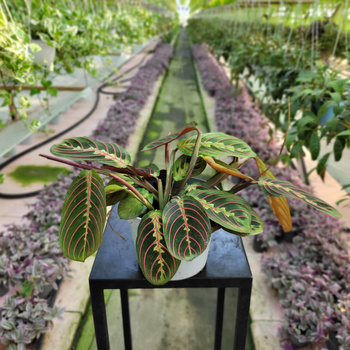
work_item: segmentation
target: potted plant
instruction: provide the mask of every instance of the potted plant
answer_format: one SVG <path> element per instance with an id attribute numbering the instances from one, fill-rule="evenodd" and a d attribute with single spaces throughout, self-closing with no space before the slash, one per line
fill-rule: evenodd
<path id="1" fill-rule="evenodd" d="M 336 217 L 341 217 L 340 213 L 323 201 L 285 181 L 276 180 L 260 159 L 245 142 L 235 137 L 222 133 L 202 133 L 193 122 L 182 129 L 150 144 L 143 149 L 150 150 L 163 146 L 165 150 L 165 169 L 160 170 L 155 163 L 143 168 L 137 168 L 130 165 L 131 161 L 129 154 L 118 144 L 102 142 L 85 137 L 71 138 L 52 146 L 50 151 L 54 156 L 45 155 L 45 157 L 84 169 L 73 181 L 69 189 L 64 202 L 59 235 L 61 248 L 66 256 L 74 260 L 83 261 L 97 250 L 102 242 L 105 220 L 107 215 L 106 206 L 119 203 L 118 210 L 119 216 L 123 219 L 141 218 L 136 241 L 137 254 L 140 267 L 147 280 L 158 285 L 168 282 L 176 273 L 182 261 L 190 261 L 201 255 L 208 246 L 212 232 L 220 228 L 242 237 L 261 233 L 264 225 L 262 220 L 253 208 L 237 193 L 247 187 L 257 185 L 267 196 L 274 212 L 285 231 L 292 229 L 291 218 L 288 205 L 285 197 L 296 197 L 321 211 Z M 255 159 L 261 177 L 256 179 L 244 174 L 240 170 L 251 159 Z M 200 175 L 207 165 L 215 170 L 215 174 L 204 182 L 190 182 L 191 178 Z M 235 176 L 239 181 L 229 190 L 225 191 L 215 188 L 224 180 L 230 176 Z M 170 152 L 170 143 L 192 131 L 196 132 L 195 136 L 179 140 L 175 148 Z M 111 179 L 106 187 L 99 174 L 106 176 Z M 101 167 L 91 163 L 78 163 L 76 160 L 101 163 Z M 231 157 L 228 163 L 218 160 L 222 157 Z M 183 153 L 176 158 L 178 152 Z"/>
<path id="2" fill-rule="evenodd" d="M 4 305 L 1 306 L 0 311 L 0 337 L 3 344 L 8 346 L 7 349 L 26 349 L 26 346 L 34 341 L 40 334 L 49 330 L 52 325 L 52 320 L 56 317 L 61 317 L 63 310 L 56 307 L 49 307 L 47 301 L 36 297 L 29 297 L 22 294 L 18 293 L 6 299 Z"/>
<path id="3" fill-rule="evenodd" d="M 350 347 L 350 339 L 349 335 L 350 329 L 350 300 L 349 296 L 344 296 L 344 298 L 339 301 L 335 308 L 335 319 L 337 320 L 334 326 L 334 330 L 329 333 L 329 338 L 327 342 L 327 345 L 330 350 L 337 349 L 346 349 Z"/>
<path id="4" fill-rule="evenodd" d="M 1 85 L 0 96 L 3 101 L 2 105 L 8 105 L 11 119 L 14 120 L 27 120 L 27 114 L 25 109 L 29 104 L 27 97 L 21 96 L 19 99 L 20 107 L 16 106 L 15 98 L 21 90 L 21 85 L 34 83 L 31 74 L 32 62 L 31 55 L 28 50 L 28 45 L 30 46 L 32 51 L 34 52 L 38 50 L 37 46 L 33 44 L 29 45 L 29 37 L 16 23 L 9 21 L 1 6 L 0 7 L 0 28 L 1 32 L 0 45 L 0 59 L 1 63 L 0 72 L 0 77 Z"/>

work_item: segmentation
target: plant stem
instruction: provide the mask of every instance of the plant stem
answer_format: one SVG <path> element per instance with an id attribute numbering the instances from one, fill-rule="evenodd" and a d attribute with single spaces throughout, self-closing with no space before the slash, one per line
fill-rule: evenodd
<path id="1" fill-rule="evenodd" d="M 109 173 L 110 176 L 114 178 L 120 182 L 130 190 L 149 210 L 155 210 L 151 203 L 138 192 L 136 188 L 135 188 L 122 178 L 112 173 Z"/>
<path id="2" fill-rule="evenodd" d="M 158 198 L 159 195 L 155 187 L 150 184 L 146 179 L 140 180 L 130 177 L 136 184 L 142 187 L 143 187 L 153 194 L 153 196 L 155 200 L 159 201 Z"/>
<path id="3" fill-rule="evenodd" d="M 50 160 L 56 161 L 64 164 L 83 169 L 88 170 L 92 170 L 92 169 L 101 174 L 109 176 L 110 172 L 111 171 L 102 169 L 96 167 L 78 163 L 78 162 L 73 161 L 65 159 L 63 159 L 53 156 L 49 155 L 39 154 L 39 156 L 46 158 Z"/>
<path id="4" fill-rule="evenodd" d="M 8 87 L 6 83 L 2 72 L 0 70 L 0 75 L 2 83 L 3 81 L 4 90 L 8 92 L 10 96 L 11 102 L 8 106 L 9 106 L 10 115 L 12 120 L 19 120 L 18 112 L 14 102 L 14 97 L 12 93 L 12 89 Z"/>
<path id="5" fill-rule="evenodd" d="M 197 161 L 198 157 L 199 150 L 201 142 L 202 133 L 200 130 L 196 129 L 196 130 L 198 133 L 198 134 L 193 151 L 188 171 L 185 178 L 181 181 L 180 187 L 180 191 L 181 190 L 191 177 L 193 172 L 194 167 Z"/>
<path id="6" fill-rule="evenodd" d="M 206 184 L 211 187 L 215 187 L 216 186 L 223 181 L 229 177 L 231 175 L 227 174 L 218 172 L 216 174 L 211 177 L 211 178 L 206 181 Z"/>
<path id="7" fill-rule="evenodd" d="M 258 184 L 256 183 L 258 182 L 249 180 L 247 181 L 242 181 L 237 184 L 231 188 L 229 192 L 235 194 L 233 193 L 237 193 L 239 191 L 243 190 L 243 189 L 248 187 L 253 184 Z"/>
<path id="8" fill-rule="evenodd" d="M 163 210 L 166 203 L 164 203 L 164 197 L 162 181 L 161 179 L 157 179 L 158 188 L 158 192 L 159 200 L 158 199 L 159 205 L 159 209 L 162 210 Z"/>
<path id="9" fill-rule="evenodd" d="M 165 146 L 165 168 L 167 168 L 169 164 L 169 149 L 170 145 L 168 142 Z"/>
<path id="10" fill-rule="evenodd" d="M 138 175 L 135 168 L 131 166 L 127 166 L 128 169 L 133 173 L 135 177 L 134 177 L 129 176 L 136 184 L 140 186 L 145 188 L 153 194 L 154 198 L 158 201 L 158 194 L 156 189 L 145 179 Z"/>
<path id="11" fill-rule="evenodd" d="M 177 149 L 173 150 L 171 154 L 169 163 L 167 169 L 166 184 L 164 194 L 163 202 L 166 204 L 169 200 L 172 188 L 172 186 L 173 178 L 172 180 L 173 166 L 175 156 L 176 150 Z"/>

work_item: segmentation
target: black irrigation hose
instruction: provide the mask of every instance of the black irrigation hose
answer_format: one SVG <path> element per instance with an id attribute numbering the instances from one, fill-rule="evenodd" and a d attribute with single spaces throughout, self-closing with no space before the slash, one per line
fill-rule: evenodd
<path id="1" fill-rule="evenodd" d="M 100 86 L 97 90 L 95 103 L 90 111 L 81 119 L 66 129 L 62 131 L 48 139 L 36 145 L 31 147 L 24 151 L 12 157 L 0 165 L 0 171 L 7 166 L 16 160 L 37 149 L 46 144 L 51 142 L 57 138 L 61 136 L 75 128 L 90 117 L 96 109 L 99 103 L 100 98 L 100 94 L 111 95 L 117 95 L 121 93 L 107 92 L 103 90 L 105 87 L 110 86 L 110 82 L 106 82 Z M 7 199 L 15 199 L 26 198 L 36 196 L 42 191 L 40 190 L 30 192 L 18 194 L 12 194 L 0 193 L 0 198 Z M 126 74 L 127 74 L 141 65 L 142 65 L 147 56 L 146 54 L 139 63 L 131 67 L 120 75 L 111 81 L 116 82 Z M 121 83 L 132 80 L 130 78 L 119 81 Z M 108 77 L 103 80 L 105 81 L 115 73 L 111 73 Z M 121 66 L 121 67 L 127 63 L 131 58 Z M 147 51 L 148 53 L 153 51 Z"/>

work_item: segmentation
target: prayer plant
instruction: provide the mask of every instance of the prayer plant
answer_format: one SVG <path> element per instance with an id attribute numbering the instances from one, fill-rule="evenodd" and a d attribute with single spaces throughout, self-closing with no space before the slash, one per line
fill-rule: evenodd
<path id="1" fill-rule="evenodd" d="M 141 217 L 136 244 L 137 255 L 142 272 L 151 283 L 160 285 L 169 281 L 176 272 L 182 260 L 190 261 L 200 255 L 205 249 L 210 239 L 211 233 L 220 228 L 243 237 L 257 234 L 263 231 L 263 221 L 247 201 L 236 193 L 255 184 L 266 194 L 271 205 L 272 209 L 285 231 L 291 230 L 292 224 L 288 205 L 285 197 L 298 198 L 317 209 L 335 217 L 341 217 L 340 213 L 325 202 L 294 186 L 290 182 L 277 180 L 245 142 L 235 137 L 219 132 L 202 134 L 195 123 L 190 123 L 182 130 L 150 143 L 142 150 L 151 150 L 163 146 L 165 150 L 165 169 L 160 170 L 157 165 L 151 164 L 147 167 L 137 168 L 130 165 L 131 159 L 127 151 L 117 144 L 97 141 L 86 137 L 69 138 L 51 147 L 52 156 L 45 157 L 84 169 L 73 181 L 66 195 L 61 220 L 59 236 L 61 248 L 66 256 L 74 260 L 83 261 L 97 250 L 101 244 L 107 212 L 106 206 L 119 203 L 118 212 L 122 219 Z M 242 173 L 241 170 L 249 159 L 255 159 L 261 177 L 255 179 Z M 204 182 L 193 181 L 192 177 L 200 175 L 208 164 L 216 173 Z M 236 184 L 229 190 L 224 191 L 217 188 L 229 175 L 237 178 Z M 170 151 L 170 143 L 190 132 L 196 132 L 195 136 L 180 139 L 174 150 Z M 105 186 L 100 174 L 109 177 L 109 183 Z M 220 157 L 230 157 L 228 163 L 218 159 Z M 183 153 L 176 158 L 178 152 Z"/>

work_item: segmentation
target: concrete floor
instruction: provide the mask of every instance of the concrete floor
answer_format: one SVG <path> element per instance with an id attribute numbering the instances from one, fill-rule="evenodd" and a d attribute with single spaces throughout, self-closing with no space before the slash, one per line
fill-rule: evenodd
<path id="1" fill-rule="evenodd" d="M 216 307 L 216 289 L 151 289 L 149 290 L 133 290 L 130 294 L 131 325 L 133 337 L 133 346 L 135 350 L 147 349 L 158 350 L 162 349 L 181 350 L 187 349 L 200 350 L 214 348 L 214 342 Z M 109 326 L 111 350 L 123 349 L 122 320 L 121 320 L 119 291 L 112 291 L 107 304 L 107 314 Z M 236 295 L 236 290 L 228 290 L 225 300 L 225 314 L 222 349 L 232 349 L 235 323 Z M 95 339 L 89 350 L 97 350 Z M 251 346 L 246 349 L 253 349 Z"/>

